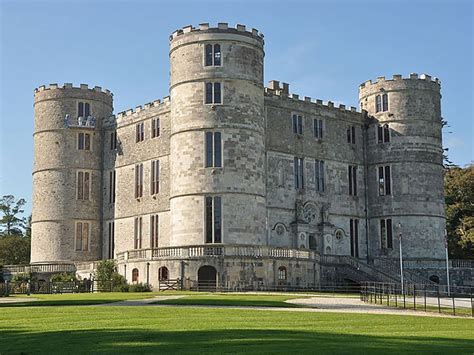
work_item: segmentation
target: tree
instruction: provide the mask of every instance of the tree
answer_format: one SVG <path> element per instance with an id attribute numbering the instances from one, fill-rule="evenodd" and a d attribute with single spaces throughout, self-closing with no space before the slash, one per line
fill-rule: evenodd
<path id="1" fill-rule="evenodd" d="M 446 169 L 445 178 L 446 225 L 448 237 L 448 244 L 450 255 L 455 258 L 465 258 L 474 259 L 474 166 L 470 165 L 465 168 L 453 167 Z"/>
<path id="2" fill-rule="evenodd" d="M 26 238 L 19 235 L 8 235 L 0 238 L 0 264 L 7 265 L 14 265 L 29 264 L 30 260 L 30 238 Z"/>
<path id="3" fill-rule="evenodd" d="M 0 219 L 0 226 L 3 228 L 0 232 L 1 235 L 22 235 L 23 233 L 22 229 L 25 229 L 26 220 L 27 219 L 17 216 L 25 211 L 21 208 L 26 204 L 26 199 L 20 199 L 16 201 L 14 195 L 4 195 L 0 200 L 0 211 L 2 215 Z"/>

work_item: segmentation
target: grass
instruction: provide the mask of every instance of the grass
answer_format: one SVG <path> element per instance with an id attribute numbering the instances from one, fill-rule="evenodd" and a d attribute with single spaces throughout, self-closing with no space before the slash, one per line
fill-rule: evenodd
<path id="1" fill-rule="evenodd" d="M 0 334 L 1 344 L 0 353 L 66 353 L 70 354 L 83 353 L 231 353 L 261 354 L 276 353 L 306 353 L 399 354 L 403 353 L 458 354 L 474 352 L 474 321 L 470 319 L 356 314 L 224 309 L 211 309 L 184 307 L 156 307 L 152 306 L 134 307 L 80 307 L 76 306 L 62 307 L 15 307 L 5 308 L 0 311 Z"/>

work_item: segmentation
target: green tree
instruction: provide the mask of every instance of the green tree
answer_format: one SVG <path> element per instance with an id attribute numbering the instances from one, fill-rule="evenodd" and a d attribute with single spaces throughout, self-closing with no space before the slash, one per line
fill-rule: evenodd
<path id="1" fill-rule="evenodd" d="M 24 237 L 20 235 L 9 235 L 0 237 L 0 264 L 7 265 L 16 265 L 29 264 L 30 260 L 30 238 Z"/>
<path id="2" fill-rule="evenodd" d="M 452 167 L 446 170 L 445 177 L 446 226 L 447 230 L 450 256 L 456 258 L 465 258 L 474 259 L 474 166 L 471 165 L 464 168 Z"/>
<path id="3" fill-rule="evenodd" d="M 20 199 L 16 201 L 14 195 L 4 195 L 0 200 L 0 212 L 2 215 L 0 218 L 0 228 L 1 226 L 0 235 L 22 235 L 26 224 L 26 218 L 18 216 L 24 212 L 22 208 L 26 203 L 26 199 Z"/>

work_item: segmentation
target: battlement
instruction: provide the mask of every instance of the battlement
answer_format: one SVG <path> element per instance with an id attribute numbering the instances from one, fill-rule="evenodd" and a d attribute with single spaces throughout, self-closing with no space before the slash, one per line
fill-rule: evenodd
<path id="1" fill-rule="evenodd" d="M 236 24 L 235 28 L 229 27 L 228 23 L 218 23 L 216 27 L 210 27 L 209 23 L 201 23 L 197 28 L 190 25 L 184 27 L 173 32 L 170 37 L 170 41 L 183 35 L 194 32 L 202 32 L 206 31 L 211 32 L 225 32 L 237 34 L 242 34 L 253 37 L 263 42 L 264 35 L 254 28 L 247 30 L 246 26 L 241 24 Z"/>
<path id="2" fill-rule="evenodd" d="M 143 105 L 136 106 L 135 109 L 131 108 L 121 112 L 117 113 L 116 117 L 117 119 L 121 119 L 128 116 L 142 112 L 151 108 L 162 106 L 170 103 L 170 98 L 171 97 L 167 96 L 162 99 L 158 99 L 151 102 L 146 103 L 142 106 Z"/>
<path id="3" fill-rule="evenodd" d="M 34 90 L 35 95 L 38 93 L 50 90 L 63 90 L 67 89 L 80 90 L 94 91 L 93 92 L 103 93 L 113 98 L 113 94 L 110 90 L 106 89 L 102 89 L 102 87 L 98 86 L 94 86 L 93 88 L 89 88 L 87 84 L 82 84 L 81 83 L 79 87 L 74 87 L 72 83 L 64 83 L 62 87 L 56 83 L 52 83 L 47 86 L 45 85 L 40 86 Z"/>
<path id="4" fill-rule="evenodd" d="M 347 109 L 345 104 L 340 104 L 337 106 L 334 105 L 334 102 L 330 101 L 324 101 L 320 99 L 313 99 L 305 95 L 303 99 L 300 99 L 300 95 L 292 93 L 289 93 L 289 83 L 282 83 L 282 86 L 280 88 L 280 82 L 275 80 L 271 80 L 268 87 L 265 87 L 265 96 L 271 97 L 275 97 L 281 99 L 286 99 L 308 104 L 326 107 L 339 110 L 350 112 L 358 112 L 356 107 L 351 106 Z"/>
<path id="5" fill-rule="evenodd" d="M 387 79 L 383 76 L 378 77 L 375 81 L 369 80 L 359 85 L 359 90 L 362 89 L 370 87 L 372 85 L 379 84 L 385 82 L 391 82 L 399 80 L 422 80 L 428 82 L 435 83 L 439 85 L 441 84 L 440 80 L 427 74 L 423 74 L 419 75 L 416 73 L 411 73 L 408 77 L 404 78 L 399 74 L 394 74 L 391 79 Z"/>

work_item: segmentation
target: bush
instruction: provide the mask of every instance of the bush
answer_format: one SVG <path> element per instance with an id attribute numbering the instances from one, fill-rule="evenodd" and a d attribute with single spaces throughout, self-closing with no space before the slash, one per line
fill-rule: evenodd
<path id="1" fill-rule="evenodd" d="M 26 283 L 29 281 L 27 280 L 34 281 L 34 277 L 32 274 L 28 273 L 19 273 L 12 276 L 11 282 L 18 283 Z"/>
<path id="2" fill-rule="evenodd" d="M 136 283 L 138 284 L 133 284 L 128 287 L 129 292 L 150 292 L 151 290 L 149 286 L 149 285 L 144 284 L 140 283 Z"/>
<path id="3" fill-rule="evenodd" d="M 50 281 L 53 282 L 72 282 L 79 281 L 74 273 L 63 272 L 63 273 L 54 274 L 50 277 Z"/>

